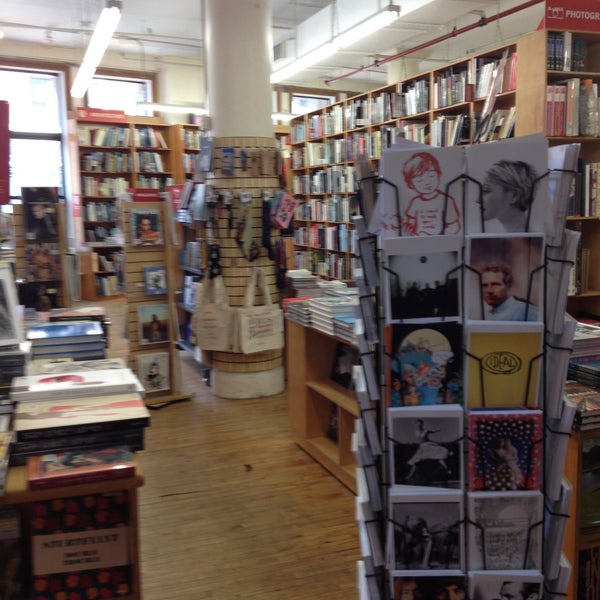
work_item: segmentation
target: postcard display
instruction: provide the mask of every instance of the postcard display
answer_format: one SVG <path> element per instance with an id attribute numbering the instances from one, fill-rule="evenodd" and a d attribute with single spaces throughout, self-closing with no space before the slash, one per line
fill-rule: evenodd
<path id="1" fill-rule="evenodd" d="M 183 393 L 178 352 L 176 347 L 178 326 L 176 320 L 174 270 L 168 267 L 174 263 L 171 253 L 176 251 L 172 235 L 171 211 L 167 201 L 137 202 L 121 201 L 121 211 L 125 236 L 125 291 L 127 299 L 127 333 L 129 341 L 129 365 L 144 386 L 146 404 L 157 406 L 190 398 L 190 394 Z"/>
<path id="2" fill-rule="evenodd" d="M 357 512 L 362 554 L 357 573 L 361 598 L 404 598 L 409 589 L 424 598 L 457 597 L 485 600 L 519 590 L 523 597 L 565 598 L 572 567 L 562 551 L 572 486 L 562 473 L 574 412 L 562 393 L 576 322 L 565 313 L 567 286 L 578 235 L 565 229 L 565 209 L 573 173 L 571 162 L 548 168 L 554 153 L 543 136 L 529 136 L 488 144 L 439 148 L 403 141 L 384 152 L 378 177 L 362 173 L 359 189 L 360 216 L 356 217 L 361 268 L 357 281 L 361 298 L 356 337 L 362 360 L 354 372 L 356 394 L 361 411 L 352 440 L 357 462 Z M 450 590 L 462 592 L 461 596 L 447 595 Z"/>

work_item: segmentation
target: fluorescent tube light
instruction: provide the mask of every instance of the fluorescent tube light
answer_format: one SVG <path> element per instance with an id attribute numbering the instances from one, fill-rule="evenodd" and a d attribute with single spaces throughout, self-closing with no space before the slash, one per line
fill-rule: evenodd
<path id="1" fill-rule="evenodd" d="M 391 3 L 385 9 L 362 21 L 334 37 L 332 41 L 322 45 L 273 72 L 271 76 L 271 83 L 275 84 L 290 77 L 331 56 L 339 50 L 357 42 L 367 36 L 389 25 L 399 17 L 400 7 Z"/>
<path id="2" fill-rule="evenodd" d="M 384 10 L 355 25 L 335 38 L 334 43 L 340 48 L 344 48 L 389 25 L 399 17 L 399 6 L 395 5 L 390 5 Z"/>
<path id="3" fill-rule="evenodd" d="M 77 98 L 82 98 L 87 90 L 98 66 L 103 56 L 114 33 L 121 17 L 120 2 L 110 0 L 102 11 L 91 38 L 83 60 L 71 89 L 71 96 Z"/>
<path id="4" fill-rule="evenodd" d="M 136 104 L 138 108 L 169 113 L 185 114 L 206 115 L 209 113 L 208 109 L 195 106 L 176 105 L 156 103 L 146 102 L 141 102 Z"/>

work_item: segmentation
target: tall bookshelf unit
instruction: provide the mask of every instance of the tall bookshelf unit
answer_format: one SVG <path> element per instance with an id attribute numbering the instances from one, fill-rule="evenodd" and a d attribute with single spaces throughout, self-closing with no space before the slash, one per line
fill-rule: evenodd
<path id="1" fill-rule="evenodd" d="M 290 190 L 301 201 L 295 216 L 296 229 L 294 251 L 295 268 L 306 268 L 326 278 L 354 280 L 356 241 L 351 219 L 354 209 L 352 200 L 361 176 L 355 163 L 362 154 L 368 158 L 370 171 L 377 171 L 377 163 L 383 150 L 402 138 L 439 146 L 453 145 L 473 142 L 488 96 L 494 66 L 500 64 L 502 57 L 507 57 L 500 72 L 502 83 L 489 120 L 489 139 L 497 139 L 516 104 L 516 44 L 510 44 L 477 55 L 338 102 L 291 120 L 291 146 L 292 162 Z M 510 128 L 505 128 L 504 135 L 510 135 Z"/>
<path id="2" fill-rule="evenodd" d="M 84 281 L 83 291 L 85 300 L 95 300 L 101 297 L 120 293 L 119 286 L 114 284 L 118 277 L 118 271 L 123 249 L 123 235 L 118 207 L 115 201 L 119 194 L 133 188 L 151 188 L 165 191 L 168 184 L 174 182 L 176 157 L 171 141 L 170 126 L 162 123 L 158 119 L 130 117 L 111 111 L 106 117 L 102 111 L 90 111 L 77 115 L 77 132 L 82 202 L 81 208 L 83 241 L 97 256 L 91 261 L 85 261 L 83 273 Z"/>
<path id="3" fill-rule="evenodd" d="M 582 70 L 563 70 L 552 64 L 550 39 L 555 30 L 538 30 L 519 39 L 517 43 L 519 55 L 517 86 L 517 107 L 527 107 L 527 118 L 517 118 L 515 134 L 520 136 L 536 133 L 547 133 L 546 126 L 548 117 L 547 86 L 573 78 L 590 79 L 595 83 L 600 83 L 600 32 L 571 31 L 572 39 L 584 49 Z M 584 434 L 574 431 L 570 443 L 567 464 L 568 476 L 576 487 L 570 507 L 565 550 L 573 566 L 569 598 L 582 598 L 585 590 L 578 590 L 580 556 L 592 547 L 597 554 L 600 544 L 600 528 L 581 528 L 580 521 L 581 452 L 580 447 L 582 438 L 600 434 L 597 430 Z M 585 291 L 580 294 L 569 296 L 566 310 L 574 316 L 585 315 L 600 315 L 600 271 L 591 267 Z M 589 250 L 592 266 L 600 255 L 600 216 L 568 216 L 568 227 L 581 231 L 581 247 Z M 600 137 L 570 136 L 549 136 L 550 145 L 577 142 L 581 144 L 580 156 L 590 162 L 600 162 Z"/>

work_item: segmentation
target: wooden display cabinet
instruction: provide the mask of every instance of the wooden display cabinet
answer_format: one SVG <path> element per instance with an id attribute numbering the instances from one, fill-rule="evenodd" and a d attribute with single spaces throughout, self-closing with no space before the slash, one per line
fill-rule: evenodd
<path id="1" fill-rule="evenodd" d="M 286 366 L 288 381 L 288 395 L 290 424 L 294 441 L 341 482 L 356 494 L 356 463 L 351 450 L 351 436 L 354 431 L 355 421 L 359 415 L 359 408 L 354 392 L 343 387 L 332 380 L 330 376 L 338 344 L 346 342 L 314 329 L 287 320 L 286 325 Z"/>
<path id="2" fill-rule="evenodd" d="M 32 516 L 33 503 L 40 501 L 71 498 L 96 494 L 107 494 L 117 492 L 126 492 L 127 500 L 129 504 L 129 519 L 128 552 L 131 568 L 131 593 L 126 596 L 122 596 L 123 600 L 141 600 L 139 533 L 137 506 L 137 489 L 143 485 L 144 478 L 138 461 L 135 476 L 128 478 L 122 478 L 90 483 L 32 491 L 28 487 L 26 467 L 12 467 L 8 469 L 4 493 L 0 498 L 0 506 L 14 506 L 18 509 L 21 516 L 22 534 L 24 540 L 23 549 L 26 553 L 27 560 L 25 566 L 25 582 L 28 586 L 33 580 L 31 574 L 27 572 L 31 565 L 27 564 L 31 556 Z M 32 590 L 31 595 L 23 599 L 35 598 Z"/>

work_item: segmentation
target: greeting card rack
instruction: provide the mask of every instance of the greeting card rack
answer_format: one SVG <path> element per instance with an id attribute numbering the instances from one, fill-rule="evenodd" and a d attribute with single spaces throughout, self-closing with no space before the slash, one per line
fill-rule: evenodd
<path id="1" fill-rule="evenodd" d="M 399 598 L 408 584 L 432 594 L 443 588 L 460 588 L 472 599 L 500 593 L 503 577 L 553 599 L 573 597 L 569 579 L 575 560 L 563 543 L 570 509 L 570 483 L 561 478 L 573 415 L 564 410 L 561 393 L 556 404 L 549 403 L 550 390 L 562 389 L 572 342 L 563 311 L 557 318 L 567 294 L 566 282 L 573 262 L 571 248 L 557 228 L 544 238 L 550 229 L 532 202 L 547 202 L 548 192 L 543 189 L 550 170 L 540 171 L 531 188 L 524 229 L 494 234 L 486 231 L 483 212 L 483 175 L 458 174 L 443 188 L 446 196 L 460 183 L 463 226 L 458 235 L 417 236 L 403 235 L 398 181 L 388 176 L 391 167 L 383 157 L 381 177 L 366 175 L 360 180 L 359 203 L 361 214 L 353 220 L 358 234 L 361 273 L 357 280 L 361 301 L 356 335 L 362 361 L 355 371 L 355 386 L 360 412 L 352 442 L 357 462 L 357 512 L 362 558 L 358 565 L 360 598 Z M 527 265 L 519 283 L 527 302 L 536 304 L 542 317 L 533 322 L 527 305 L 520 323 L 493 322 L 484 309 L 483 260 L 475 260 L 491 240 Z M 425 346 L 433 339 L 439 344 L 436 367 L 440 367 L 443 353 L 458 360 L 451 365 L 463 371 L 462 381 L 440 385 L 451 364 L 446 357 L 438 380 L 437 399 L 427 406 L 404 388 L 393 404 L 393 370 L 426 355 Z M 410 285 L 411 277 L 425 283 L 429 277 L 441 280 L 440 288 L 458 277 L 456 314 L 409 318 L 395 312 L 391 288 Z M 495 472 L 496 484 L 482 476 L 476 482 L 472 470 L 490 462 L 485 455 L 493 450 L 474 424 L 476 416 L 503 422 L 494 426 L 512 440 L 522 454 Z M 457 344 L 441 339 L 442 325 L 454 322 L 461 329 Z M 422 481 L 410 481 L 418 452 L 428 456 Z M 376 236 L 377 218 L 387 194 L 390 209 Z M 427 432 L 420 437 L 413 429 L 420 420 Z M 513 146 L 495 146 L 500 154 L 512 152 Z M 397 470 L 400 455 L 406 468 L 402 477 Z M 508 538 L 514 547 L 514 561 L 509 560 Z M 419 520 L 431 522 L 425 527 L 418 538 Z M 392 347 L 392 329 L 401 343 Z M 510 383 L 510 369 L 521 374 Z M 502 518 L 506 509 L 512 514 L 510 521 Z M 494 445 L 497 461 L 503 451 Z M 373 182 L 379 190 L 377 207 Z"/>
<path id="2" fill-rule="evenodd" d="M 182 381 L 177 344 L 178 332 L 174 274 L 178 258 L 173 232 L 171 207 L 166 201 L 148 202 L 134 202 L 122 200 L 120 209 L 125 240 L 124 281 L 127 304 L 126 334 L 129 340 L 129 365 L 144 386 L 146 404 L 151 407 L 160 407 L 175 402 L 189 399 L 191 395 L 182 391 Z"/>

